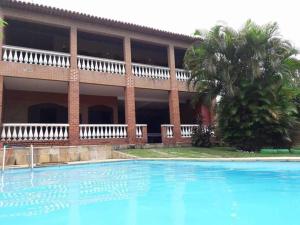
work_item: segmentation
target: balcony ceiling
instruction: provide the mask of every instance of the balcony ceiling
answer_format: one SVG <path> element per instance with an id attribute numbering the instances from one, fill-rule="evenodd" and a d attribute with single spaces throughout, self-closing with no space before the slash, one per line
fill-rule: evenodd
<path id="1" fill-rule="evenodd" d="M 13 90 L 32 91 L 38 92 L 59 93 L 67 93 L 68 87 L 67 89 L 68 85 L 67 82 L 55 81 L 43 80 L 33 79 L 21 78 L 5 77 L 4 80 L 4 85 L 5 89 L 9 90 Z"/>

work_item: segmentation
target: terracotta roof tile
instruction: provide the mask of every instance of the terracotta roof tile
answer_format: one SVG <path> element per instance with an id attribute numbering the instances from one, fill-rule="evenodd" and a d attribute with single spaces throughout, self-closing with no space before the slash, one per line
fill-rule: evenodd
<path id="1" fill-rule="evenodd" d="M 15 0 L 0 0 L 0 6 L 25 10 L 57 16 L 60 16 L 69 18 L 83 21 L 93 23 L 99 23 L 105 25 L 128 30 L 138 32 L 155 35 L 172 39 L 190 42 L 197 40 L 195 37 L 187 35 L 170 32 L 145 26 L 109 19 L 78 12 L 44 5 L 34 3 L 26 2 Z"/>

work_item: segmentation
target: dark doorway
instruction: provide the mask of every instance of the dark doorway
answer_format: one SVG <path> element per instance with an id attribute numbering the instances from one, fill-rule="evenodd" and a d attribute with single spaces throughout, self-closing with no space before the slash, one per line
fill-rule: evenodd
<path id="1" fill-rule="evenodd" d="M 169 112 L 168 103 L 160 102 L 137 102 L 136 105 L 137 109 L 136 112 L 136 116 L 137 124 L 147 124 L 148 134 L 148 143 L 160 143 L 162 142 L 161 135 L 161 125 L 164 124 L 169 124 Z"/>
<path id="2" fill-rule="evenodd" d="M 29 107 L 28 112 L 28 122 L 31 123 L 68 123 L 68 111 L 66 107 L 55 104 L 49 103 L 42 103 L 44 104 L 40 104 L 34 105 Z"/>
<path id="3" fill-rule="evenodd" d="M 113 109 L 110 107 L 104 106 L 98 105 L 100 106 L 95 106 L 89 107 L 88 114 L 88 120 L 89 124 L 113 124 Z"/>

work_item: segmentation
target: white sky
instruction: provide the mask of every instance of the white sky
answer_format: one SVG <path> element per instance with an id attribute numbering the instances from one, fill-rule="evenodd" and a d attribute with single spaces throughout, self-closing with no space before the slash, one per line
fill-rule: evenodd
<path id="1" fill-rule="evenodd" d="M 297 0 L 209 0 L 25 0 L 25 1 L 67 9 L 90 14 L 102 17 L 128 22 L 183 34 L 192 34 L 198 28 L 207 30 L 218 22 L 222 21 L 235 28 L 240 28 L 247 19 L 251 19 L 259 24 L 275 21 L 279 23 L 281 33 L 285 39 L 290 40 L 295 46 L 300 47 L 300 1 L 297 5 Z"/>

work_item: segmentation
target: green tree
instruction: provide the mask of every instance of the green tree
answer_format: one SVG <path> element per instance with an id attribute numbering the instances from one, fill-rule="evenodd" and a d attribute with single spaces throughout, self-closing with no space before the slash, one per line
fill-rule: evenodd
<path id="1" fill-rule="evenodd" d="M 296 110 L 292 102 L 296 91 L 299 77 L 297 71 L 300 67 L 300 62 L 296 58 L 297 51 L 290 42 L 281 38 L 278 31 L 278 25 L 274 23 L 259 26 L 251 21 L 247 21 L 243 28 L 237 31 L 227 26 L 221 25 L 216 26 L 206 33 L 197 30 L 195 34 L 200 38 L 187 51 L 185 57 L 185 67 L 193 73 L 188 83 L 199 92 L 198 97 L 209 102 L 217 96 L 221 97 L 218 109 L 219 127 L 223 140 L 229 144 L 244 150 L 256 150 L 263 146 L 271 146 L 285 145 L 290 142 L 289 137 L 289 130 L 295 119 Z"/>
<path id="2" fill-rule="evenodd" d="M 2 19 L 0 19 L 0 27 L 3 27 L 7 25 L 7 22 Z M 2 38 L 2 35 L 4 34 L 0 33 L 0 38 Z"/>

